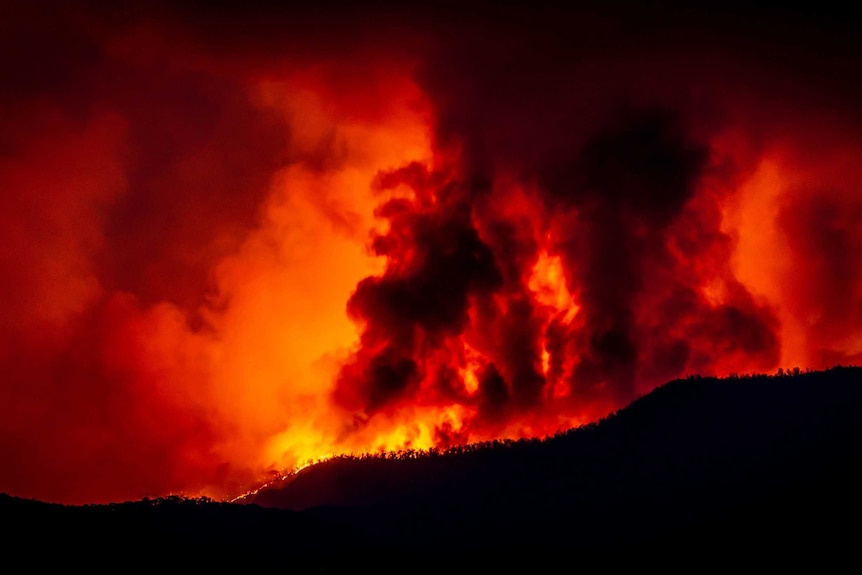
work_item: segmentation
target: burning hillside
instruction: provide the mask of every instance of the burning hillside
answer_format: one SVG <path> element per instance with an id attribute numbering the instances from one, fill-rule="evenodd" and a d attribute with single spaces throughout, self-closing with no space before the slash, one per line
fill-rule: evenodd
<path id="1" fill-rule="evenodd" d="M 308 460 L 339 454 L 442 447 L 485 440 L 543 435 L 595 420 L 672 378 L 858 363 L 862 354 L 862 192 L 859 45 L 850 19 L 784 10 L 644 8 L 566 11 L 539 7 L 394 7 L 147 4 L 125 11 L 5 3 L 0 10 L 0 181 L 2 189 L 0 400 L 0 491 L 68 503 L 112 501 L 173 493 L 229 497 Z"/>

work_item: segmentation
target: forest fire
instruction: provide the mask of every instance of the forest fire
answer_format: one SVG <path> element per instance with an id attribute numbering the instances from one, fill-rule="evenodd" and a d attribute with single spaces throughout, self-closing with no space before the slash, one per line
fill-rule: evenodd
<path id="1" fill-rule="evenodd" d="M 482 26 L 486 14 L 463 14 L 454 24 L 434 10 L 361 14 L 249 8 L 249 14 L 163 7 L 145 15 L 87 12 L 40 17 L 24 6 L 4 9 L 0 134 L 2 329 L 0 401 L 0 491 L 68 503 L 112 501 L 173 493 L 230 497 L 308 461 L 340 454 L 439 448 L 478 441 L 544 435 L 597 419 L 673 378 L 858 363 L 862 354 L 862 133 L 856 108 L 858 55 L 813 25 L 787 40 L 780 25 L 748 39 L 724 31 L 724 20 L 694 17 L 657 31 L 632 29 L 641 14 L 619 19 L 602 13 L 536 13 L 496 8 L 495 27 Z M 793 59 L 792 47 L 817 47 L 819 56 Z M 751 12 L 751 27 L 775 21 Z"/>

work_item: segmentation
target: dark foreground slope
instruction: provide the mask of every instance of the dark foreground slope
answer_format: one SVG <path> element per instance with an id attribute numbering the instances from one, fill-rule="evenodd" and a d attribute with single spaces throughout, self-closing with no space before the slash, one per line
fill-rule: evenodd
<path id="1" fill-rule="evenodd" d="M 477 568 L 502 567 L 506 573 L 526 557 L 534 571 L 561 560 L 572 569 L 590 565 L 680 566 L 695 570 L 720 563 L 771 568 L 813 561 L 818 568 L 849 561 L 856 564 L 862 451 L 862 368 L 837 368 L 795 376 L 684 380 L 669 383 L 603 421 L 544 441 L 524 441 L 465 449 L 457 453 L 390 458 L 336 459 L 307 469 L 288 480 L 264 490 L 246 505 L 171 498 L 103 506 L 66 507 L 0 496 L 3 559 L 8 563 L 24 558 L 32 568 L 41 563 L 126 568 L 136 565 L 257 568 L 270 567 L 287 572 L 351 572 L 367 567 L 380 571 L 410 572 L 472 563 Z"/>
<path id="2" fill-rule="evenodd" d="M 9 572 L 39 572 L 44 568 L 81 567 L 92 571 L 117 573 L 135 571 L 140 568 L 174 570 L 186 569 L 195 574 L 201 570 L 230 568 L 246 572 L 250 569 L 276 567 L 287 573 L 316 573 L 331 562 L 332 555 L 347 556 L 369 548 L 370 542 L 359 533 L 289 511 L 195 499 L 173 497 L 105 505 L 66 506 L 22 499 L 0 494 L 0 570 L 14 566 Z"/>
<path id="3" fill-rule="evenodd" d="M 681 550 L 727 559 L 755 554 L 770 561 L 794 561 L 795 553 L 815 557 L 821 563 L 855 548 L 862 472 L 862 372 L 861 368 L 838 368 L 786 377 L 698 378 L 671 382 L 603 421 L 542 442 L 522 442 L 450 455 L 394 459 L 336 460 L 307 469 L 277 488 L 261 491 L 253 501 L 264 506 L 309 510 L 305 513 L 358 528 L 398 547 L 443 554 L 465 552 L 491 557 L 532 553 L 539 557 L 576 554 L 609 559 L 632 556 L 679 557 Z"/>

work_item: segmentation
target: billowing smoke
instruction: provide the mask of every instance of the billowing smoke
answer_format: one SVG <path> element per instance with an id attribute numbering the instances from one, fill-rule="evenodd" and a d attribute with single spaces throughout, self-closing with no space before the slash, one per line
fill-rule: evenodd
<path id="1" fill-rule="evenodd" d="M 228 497 L 305 461 L 338 453 L 434 447 L 505 437 L 540 435 L 596 419 L 674 377 L 856 363 L 862 356 L 862 207 L 859 47 L 849 15 L 714 6 L 584 7 L 574 11 L 535 6 L 424 7 L 221 4 L 206 7 L 192 3 L 138 4 L 119 12 L 84 4 L 73 11 L 34 4 L 0 7 L 0 224 L 0 401 L 0 491 L 64 502 L 106 501 L 181 492 Z"/>

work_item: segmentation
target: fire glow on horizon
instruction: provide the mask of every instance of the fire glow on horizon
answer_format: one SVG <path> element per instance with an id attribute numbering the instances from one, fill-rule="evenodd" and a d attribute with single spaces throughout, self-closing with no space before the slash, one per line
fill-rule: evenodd
<path id="1" fill-rule="evenodd" d="M 5 206 L 0 216 L 0 293 L 3 297 L 0 399 L 0 492 L 68 503 L 119 501 L 176 492 L 227 499 L 308 461 L 339 454 L 442 447 L 494 439 L 544 435 L 597 419 L 672 378 L 857 363 L 862 355 L 862 163 L 862 135 L 843 69 L 782 60 L 787 48 L 768 36 L 720 50 L 683 32 L 652 37 L 598 14 L 499 15 L 499 29 L 484 27 L 482 17 L 452 23 L 436 14 L 326 19 L 317 14 L 198 15 L 193 8 L 141 16 L 93 13 L 38 18 L 25 7 L 7 10 L 0 71 L 0 182 Z M 820 73 L 816 91 L 798 76 L 802 64 Z"/>

